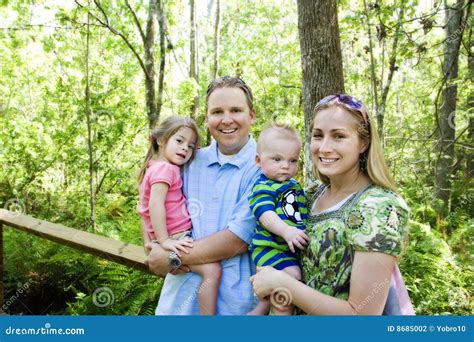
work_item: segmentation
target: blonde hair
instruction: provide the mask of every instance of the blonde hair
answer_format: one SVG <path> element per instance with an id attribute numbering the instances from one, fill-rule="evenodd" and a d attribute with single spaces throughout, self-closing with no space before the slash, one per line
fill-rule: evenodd
<path id="1" fill-rule="evenodd" d="M 162 142 L 164 146 L 172 136 L 182 128 L 190 128 L 196 135 L 196 145 L 192 153 L 190 160 L 191 161 L 194 157 L 199 144 L 199 135 L 197 126 L 194 120 L 187 118 L 175 116 L 172 116 L 167 118 L 157 127 L 152 130 L 149 137 L 150 141 L 150 145 L 137 179 L 139 186 L 143 180 L 146 170 L 148 162 L 159 155 L 159 146 L 158 141 Z"/>
<path id="2" fill-rule="evenodd" d="M 332 100 L 322 105 L 316 105 L 314 112 L 313 125 L 310 132 L 314 129 L 314 120 L 318 113 L 324 109 L 332 107 L 340 107 L 350 114 L 354 120 L 358 136 L 366 145 L 365 151 L 360 154 L 359 162 L 361 170 L 364 174 L 368 176 L 372 183 L 379 186 L 393 191 L 397 193 L 398 191 L 394 181 L 386 164 L 380 141 L 373 118 L 363 103 L 360 109 L 355 109 L 340 101 L 339 102 L 337 97 Z M 317 178 L 326 184 L 330 183 L 329 178 L 318 171 L 315 167 L 314 171 Z M 366 119 L 363 118 L 365 114 Z"/>
<path id="3" fill-rule="evenodd" d="M 298 132 L 294 128 L 287 124 L 275 123 L 269 123 L 261 132 L 257 144 L 257 153 L 262 153 L 262 148 L 266 145 L 265 142 L 268 137 L 272 134 L 277 134 L 279 138 L 284 138 L 289 140 L 292 139 L 297 140 L 301 147 L 302 142 L 301 138 Z"/>
<path id="4" fill-rule="evenodd" d="M 222 76 L 214 80 L 209 84 L 207 89 L 206 96 L 205 108 L 207 114 L 208 108 L 208 104 L 210 95 L 217 89 L 222 88 L 236 88 L 241 89 L 244 93 L 248 107 L 249 107 L 250 111 L 254 111 L 253 98 L 252 90 L 241 78 L 237 77 L 226 76 Z"/>

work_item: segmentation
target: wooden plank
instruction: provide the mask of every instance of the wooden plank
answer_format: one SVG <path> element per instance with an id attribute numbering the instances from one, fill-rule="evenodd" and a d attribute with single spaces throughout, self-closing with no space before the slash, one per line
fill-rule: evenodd
<path id="1" fill-rule="evenodd" d="M 0 221 L 6 225 L 58 243 L 76 249 L 140 270 L 146 272 L 151 273 L 145 263 L 146 256 L 143 247 L 123 242 L 106 237 L 75 229 L 67 227 L 63 225 L 37 219 L 30 216 L 8 211 L 4 209 L 0 209 Z"/>

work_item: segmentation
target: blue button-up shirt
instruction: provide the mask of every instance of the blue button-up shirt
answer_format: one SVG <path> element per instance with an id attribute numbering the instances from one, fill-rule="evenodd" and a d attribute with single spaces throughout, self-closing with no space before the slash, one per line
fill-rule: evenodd
<path id="1" fill-rule="evenodd" d="M 246 145 L 230 160 L 221 164 L 218 157 L 217 144 L 214 140 L 210 146 L 199 151 L 194 161 L 183 172 L 183 191 L 188 201 L 188 207 L 193 225 L 193 238 L 197 240 L 225 229 L 229 230 L 247 243 L 251 242 L 256 223 L 255 219 L 249 208 L 247 197 L 255 180 L 261 172 L 255 165 L 256 143 L 254 139 L 250 138 Z M 257 303 L 249 279 L 255 270 L 252 262 L 249 253 L 245 253 L 221 261 L 222 273 L 217 302 L 217 314 L 224 315 L 242 315 L 252 310 Z M 156 311 L 156 315 L 199 315 L 199 308 L 197 298 L 198 290 L 202 280 L 198 274 L 191 273 L 176 275 L 168 274 L 165 279 Z"/>

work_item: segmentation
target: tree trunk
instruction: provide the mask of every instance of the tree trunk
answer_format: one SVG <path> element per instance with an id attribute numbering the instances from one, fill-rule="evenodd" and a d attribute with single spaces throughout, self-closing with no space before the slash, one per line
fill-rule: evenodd
<path id="1" fill-rule="evenodd" d="M 85 108 L 87 131 L 88 135 L 87 139 L 88 149 L 89 178 L 89 192 L 90 214 L 90 223 L 91 227 L 95 232 L 95 202 L 94 179 L 93 140 L 92 127 L 91 112 L 90 89 L 89 57 L 90 35 L 90 25 L 89 23 L 90 17 L 88 13 L 87 18 L 86 43 L 85 65 L 86 73 L 85 100 Z"/>
<path id="2" fill-rule="evenodd" d="M 463 8 L 464 0 L 458 0 L 453 6 L 449 6 L 446 0 L 445 0 L 446 16 L 446 23 L 445 30 L 447 39 L 445 39 L 443 73 L 446 81 L 442 94 L 442 103 L 438 129 L 439 133 L 437 148 L 438 148 L 438 157 L 435 170 L 435 189 L 434 198 L 440 201 L 441 211 L 445 214 L 450 208 L 450 198 L 452 175 L 452 169 L 454 162 L 455 115 L 456 106 L 457 86 L 455 82 L 458 72 L 458 63 L 459 49 L 462 36 L 462 26 Z"/>
<path id="3" fill-rule="evenodd" d="M 189 75 L 195 82 L 198 87 L 199 84 L 198 72 L 197 53 L 197 35 L 196 12 L 196 6 L 194 0 L 190 0 L 190 20 L 191 24 L 190 37 L 190 66 Z M 194 97 L 193 103 L 191 107 L 191 116 L 196 122 L 198 118 L 199 104 L 199 91 L 197 91 Z"/>
<path id="4" fill-rule="evenodd" d="M 220 25 L 221 9 L 220 4 L 221 4 L 220 0 L 216 0 L 216 11 L 215 15 L 214 34 L 214 50 L 213 63 L 212 76 L 212 80 L 214 80 L 218 77 L 219 73 L 219 69 L 220 37 Z M 206 132 L 206 145 L 209 145 L 211 142 L 211 137 L 210 132 L 208 129 Z"/>
<path id="5" fill-rule="evenodd" d="M 371 31 L 370 15 L 369 8 L 368 8 L 366 0 L 364 0 L 364 11 L 366 16 L 367 28 L 368 37 L 369 43 L 370 67 L 371 75 L 371 82 L 373 97 L 373 103 L 376 116 L 379 111 L 379 105 L 378 88 L 376 72 L 376 64 L 373 52 L 372 32 Z M 382 135 L 379 136 L 383 139 Z M 380 125 L 379 128 L 380 131 Z"/>
<path id="6" fill-rule="evenodd" d="M 144 43 L 145 65 L 145 76 L 146 98 L 147 115 L 149 120 L 149 127 L 153 128 L 158 120 L 155 101 L 155 74 L 154 51 L 157 28 L 157 5 L 155 0 L 149 0 L 149 8 Z"/>
<path id="7" fill-rule="evenodd" d="M 384 86 L 383 86 L 380 104 L 380 107 L 376 113 L 378 128 L 378 132 L 379 136 L 383 141 L 384 137 L 384 117 L 387 99 L 394 73 L 397 69 L 396 63 L 398 51 L 398 44 L 399 38 L 402 33 L 402 26 L 401 24 L 404 18 L 404 14 L 405 8 L 402 3 L 402 6 L 399 10 L 398 22 L 396 30 L 393 38 L 391 52 L 390 50 L 389 65 L 389 73 L 386 81 Z"/>
<path id="8" fill-rule="evenodd" d="M 160 54 L 160 60 L 158 82 L 158 95 L 156 109 L 156 113 L 157 119 L 159 119 L 163 103 L 164 79 L 166 55 L 165 38 L 167 32 L 166 13 L 165 0 L 157 0 L 158 12 L 158 21 L 160 30 L 159 34 Z"/>
<path id="9" fill-rule="evenodd" d="M 214 81 L 217 77 L 219 73 L 218 71 L 219 67 L 219 61 L 220 39 L 220 0 L 216 0 L 216 12 L 214 30 L 214 46 L 213 67 L 212 78 Z"/>
<path id="10" fill-rule="evenodd" d="M 472 38 L 472 23 L 469 29 L 469 36 L 467 49 L 468 51 L 468 58 L 469 78 L 471 85 L 474 84 L 474 57 L 472 53 L 474 46 L 474 41 L 470 38 Z M 474 141 L 474 118 L 472 114 L 472 110 L 474 109 L 474 92 L 471 92 L 468 97 L 467 105 L 467 112 L 470 113 L 468 121 L 468 136 L 471 143 Z M 468 150 L 467 156 L 466 179 L 472 179 L 474 176 L 474 154 L 472 150 Z M 469 10 L 465 18 L 469 18 L 470 12 Z"/>
<path id="11" fill-rule="evenodd" d="M 371 83 L 373 91 L 373 97 L 375 113 L 377 124 L 378 134 L 384 143 L 384 118 L 387 100 L 391 84 L 394 74 L 397 69 L 396 63 L 397 59 L 399 38 L 402 33 L 402 24 L 405 12 L 404 2 L 400 6 L 398 16 L 398 23 L 393 38 L 391 49 L 389 53 L 389 72 L 386 80 L 384 84 L 384 67 L 383 58 L 381 65 L 382 70 L 380 80 L 377 78 L 376 71 L 376 60 L 374 57 L 371 28 L 370 17 L 370 11 L 365 0 L 364 1 L 364 9 L 367 21 L 367 28 L 369 43 L 370 64 L 371 76 Z M 378 88 L 379 82 L 381 87 L 381 96 L 379 99 L 379 90 Z"/>
<path id="12" fill-rule="evenodd" d="M 344 92 L 344 86 L 341 48 L 340 43 L 336 2 L 332 0 L 297 0 L 298 12 L 298 25 L 302 64 L 302 88 L 305 129 L 305 176 L 307 183 L 311 177 L 312 163 L 309 150 L 310 134 L 313 118 L 313 110 L 317 102 L 324 97 L 333 93 Z"/>

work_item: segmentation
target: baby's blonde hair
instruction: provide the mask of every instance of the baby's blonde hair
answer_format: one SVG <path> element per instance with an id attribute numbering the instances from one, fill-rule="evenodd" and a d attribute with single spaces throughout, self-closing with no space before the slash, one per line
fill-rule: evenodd
<path id="1" fill-rule="evenodd" d="M 268 138 L 272 135 L 270 134 L 275 134 L 277 138 L 281 138 L 291 140 L 295 140 L 299 143 L 301 149 L 302 142 L 301 138 L 298 132 L 294 128 L 287 124 L 275 123 L 271 123 L 265 127 L 261 132 L 257 144 L 257 153 L 262 153 L 264 148 L 268 146 Z"/>

